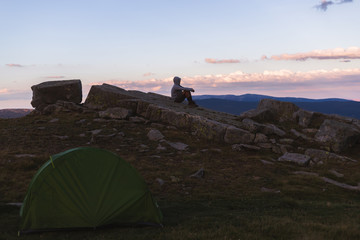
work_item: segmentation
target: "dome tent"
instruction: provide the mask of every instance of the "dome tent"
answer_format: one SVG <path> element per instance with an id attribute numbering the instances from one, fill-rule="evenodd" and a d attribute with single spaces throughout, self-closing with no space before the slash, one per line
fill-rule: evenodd
<path id="1" fill-rule="evenodd" d="M 162 220 L 162 214 L 157 204 L 154 200 L 144 180 L 132 166 L 115 154 L 105 150 L 91 147 L 79 147 L 52 156 L 36 173 L 31 182 L 20 211 L 20 232 L 26 232 L 59 229 L 78 228 L 94 228 L 106 225 L 143 224 L 160 225 Z"/>

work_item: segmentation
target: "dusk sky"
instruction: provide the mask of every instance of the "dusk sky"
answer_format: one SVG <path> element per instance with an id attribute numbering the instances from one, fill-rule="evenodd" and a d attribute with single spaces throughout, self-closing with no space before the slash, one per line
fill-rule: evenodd
<path id="1" fill-rule="evenodd" d="M 239 95 L 247 93 L 271 95 L 280 97 L 333 98 L 342 98 L 360 101 L 360 0 L 335 0 L 331 1 L 305 0 L 125 0 L 0 0 L 0 108 L 31 108 L 31 86 L 46 81 L 80 79 L 83 85 L 84 99 L 92 84 L 109 83 L 126 89 L 170 95 L 173 76 L 182 77 L 182 86 L 195 88 L 195 95 L 214 94 L 232 94 Z"/>

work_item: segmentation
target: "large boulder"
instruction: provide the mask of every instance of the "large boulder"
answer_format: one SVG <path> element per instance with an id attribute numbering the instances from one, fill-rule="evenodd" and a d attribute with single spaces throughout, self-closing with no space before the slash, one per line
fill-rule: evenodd
<path id="1" fill-rule="evenodd" d="M 347 123 L 336 121 L 337 120 L 326 119 L 320 127 L 318 131 L 315 136 L 315 140 L 324 146 L 329 150 L 331 150 L 337 153 L 342 152 L 355 145 L 360 141 L 360 133 L 359 129 L 352 125 Z"/>
<path id="2" fill-rule="evenodd" d="M 274 121 L 284 121 L 293 120 L 293 114 L 300 109 L 299 108 L 299 107 L 294 104 L 289 102 L 285 102 L 272 99 L 262 99 L 259 103 L 257 107 L 258 112 L 259 111 L 270 110 L 270 111 L 275 117 Z"/>
<path id="3" fill-rule="evenodd" d="M 137 98 L 133 96 L 127 91 L 121 88 L 112 85 L 106 84 L 100 85 L 93 85 L 90 90 L 86 99 L 84 105 L 89 108 L 100 109 L 106 109 L 112 107 L 123 107 L 132 109 L 137 108 Z"/>
<path id="4" fill-rule="evenodd" d="M 80 104 L 82 100 L 82 86 L 80 80 L 65 80 L 61 81 L 51 81 L 45 82 L 35 85 L 31 87 L 33 94 L 31 105 L 36 109 L 40 111 L 49 105 L 54 104 L 59 100 Z"/>

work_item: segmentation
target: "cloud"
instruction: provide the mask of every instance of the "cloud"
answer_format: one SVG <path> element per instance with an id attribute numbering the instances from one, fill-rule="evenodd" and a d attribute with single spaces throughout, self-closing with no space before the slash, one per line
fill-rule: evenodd
<path id="1" fill-rule="evenodd" d="M 60 75 L 58 76 L 47 76 L 44 78 L 51 79 L 61 79 L 66 77 L 61 75 Z"/>
<path id="2" fill-rule="evenodd" d="M 6 66 L 11 67 L 24 67 L 24 65 L 18 64 L 6 64 Z"/>
<path id="3" fill-rule="evenodd" d="M 144 73 L 143 76 L 146 77 L 156 75 L 155 73 L 149 72 L 148 73 Z"/>
<path id="4" fill-rule="evenodd" d="M 327 59 L 360 59 L 360 48 L 358 47 L 350 47 L 346 49 L 340 48 L 339 48 L 323 50 L 316 50 L 309 52 L 305 53 L 301 53 L 289 54 L 288 53 L 279 55 L 274 55 L 269 58 L 266 56 L 264 56 L 260 59 L 264 60 L 268 59 L 275 60 L 291 60 L 304 61 L 310 59 L 326 60 Z"/>
<path id="5" fill-rule="evenodd" d="M 215 64 L 230 63 L 240 63 L 240 60 L 234 59 L 221 59 L 221 60 L 210 58 L 206 58 L 205 61 L 207 63 Z"/>
<path id="6" fill-rule="evenodd" d="M 281 96 L 290 96 L 318 98 L 331 97 L 336 97 L 352 99 L 357 98 L 360 91 L 360 68 L 355 69 L 345 69 L 321 70 L 302 72 L 294 72 L 286 69 L 275 71 L 265 71 L 261 73 L 247 73 L 240 71 L 227 74 L 186 76 L 182 77 L 182 85 L 186 87 L 190 87 L 195 89 L 195 94 L 201 95 L 204 94 L 238 94 L 250 93 Z M 145 92 L 154 92 L 169 96 L 173 82 L 171 77 L 163 79 L 152 79 L 141 81 L 122 81 L 114 80 L 105 82 L 128 90 L 137 90 Z"/>
<path id="7" fill-rule="evenodd" d="M 322 0 L 320 4 L 314 6 L 316 7 L 316 8 L 320 10 L 325 11 L 327 10 L 328 6 L 335 4 L 340 4 L 354 2 L 351 0 L 344 0 L 332 1 Z"/>
<path id="8" fill-rule="evenodd" d="M 0 89 L 0 93 L 3 94 L 7 93 L 10 91 L 8 89 L 4 88 L 5 89 Z"/>

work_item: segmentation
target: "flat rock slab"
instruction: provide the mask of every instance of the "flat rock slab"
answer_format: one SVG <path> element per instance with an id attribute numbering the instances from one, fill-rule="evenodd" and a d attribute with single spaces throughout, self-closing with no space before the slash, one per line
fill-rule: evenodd
<path id="1" fill-rule="evenodd" d="M 306 166 L 309 164 L 311 157 L 307 155 L 296 153 L 291 153 L 287 152 L 282 156 L 278 158 L 278 161 L 283 162 L 290 162 L 295 163 L 301 166 Z"/>

